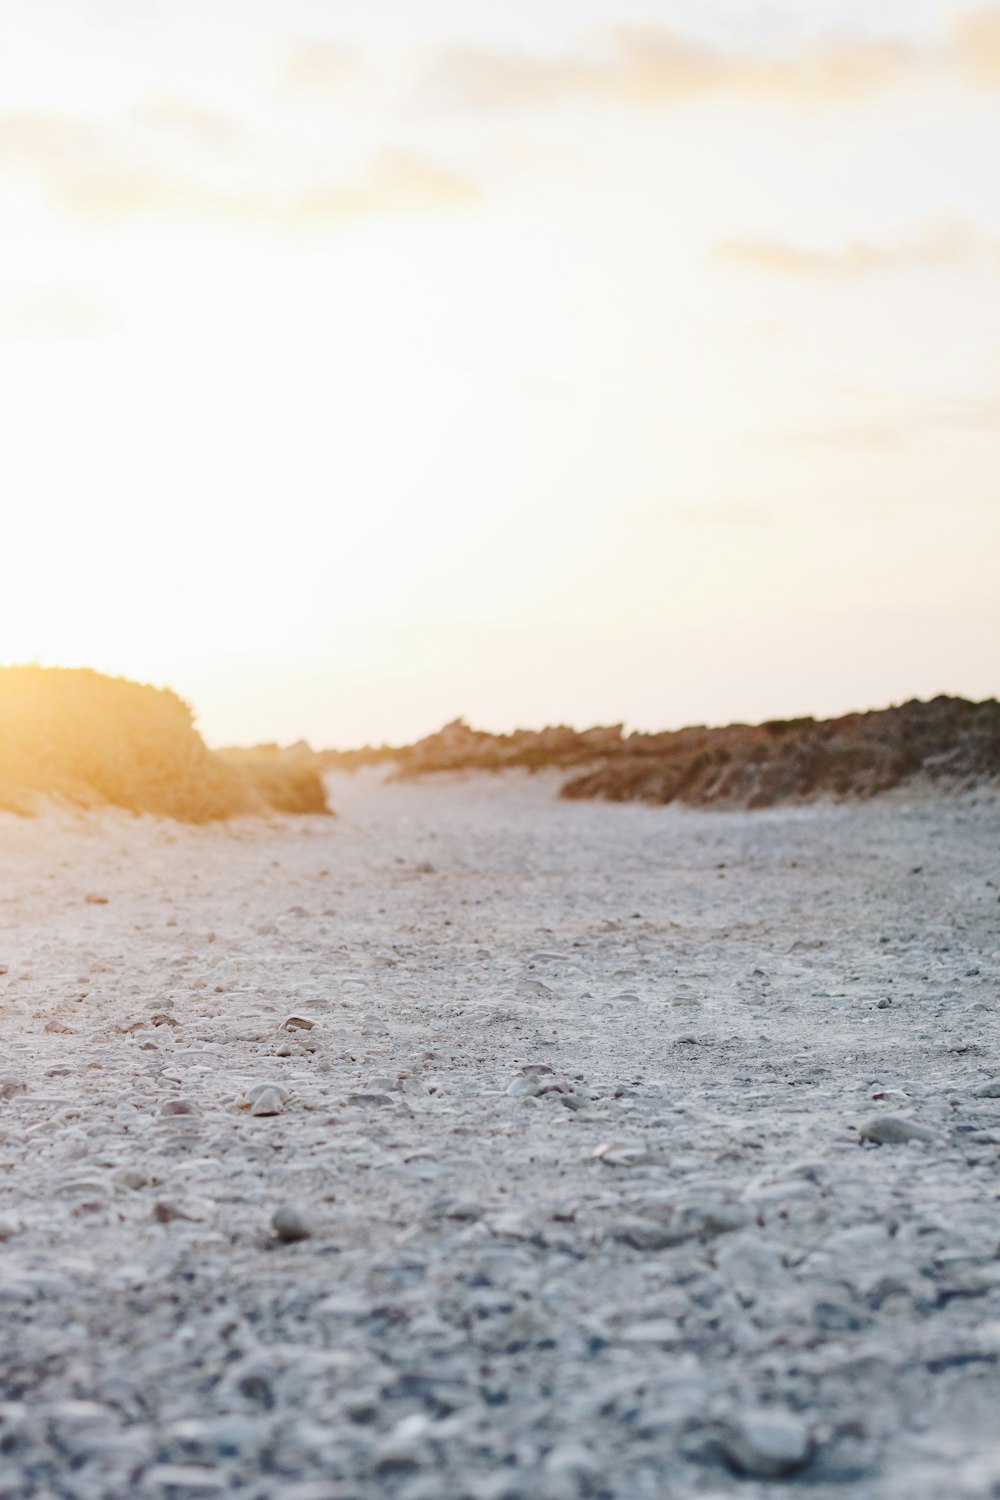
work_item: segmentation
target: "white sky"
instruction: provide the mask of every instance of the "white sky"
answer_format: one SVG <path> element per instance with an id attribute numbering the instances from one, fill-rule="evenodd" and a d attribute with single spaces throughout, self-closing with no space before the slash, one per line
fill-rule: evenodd
<path id="1" fill-rule="evenodd" d="M 642 727 L 847 710 L 940 691 L 996 694 L 1000 649 L 1000 8 L 891 3 L 774 4 L 557 0 L 7 0 L 0 14 L 0 504 L 3 512 L 0 659 L 88 665 L 175 686 L 214 742 L 307 737 L 318 745 L 409 739 L 460 713 L 483 726 L 623 720 Z"/>

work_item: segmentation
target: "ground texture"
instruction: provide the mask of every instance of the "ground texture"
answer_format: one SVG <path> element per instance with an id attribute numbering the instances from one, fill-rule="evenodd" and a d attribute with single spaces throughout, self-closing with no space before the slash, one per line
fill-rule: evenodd
<path id="1" fill-rule="evenodd" d="M 234 1495 L 267 1500 L 645 1500 L 800 1493 L 822 1500 L 983 1500 L 1000 1494 L 1000 804 L 990 798 L 730 813 L 558 801 L 548 775 L 388 784 L 370 771 L 332 781 L 339 817 L 188 830 L 123 815 L 0 821 L 0 1496 L 188 1500 Z"/>

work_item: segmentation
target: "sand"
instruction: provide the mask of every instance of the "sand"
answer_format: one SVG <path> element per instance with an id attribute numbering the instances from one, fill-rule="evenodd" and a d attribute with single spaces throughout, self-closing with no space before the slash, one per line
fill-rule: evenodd
<path id="1" fill-rule="evenodd" d="M 121 815 L 0 818 L 0 1473 L 0 1495 L 176 1499 L 233 1494 L 279 1500 L 494 1500 L 808 1494 L 894 1500 L 983 1500 L 1000 1492 L 1000 1048 L 1000 803 L 992 796 L 729 814 L 557 801 L 551 776 L 446 777 L 392 786 L 368 771 L 330 782 L 339 816 L 193 829 Z"/>

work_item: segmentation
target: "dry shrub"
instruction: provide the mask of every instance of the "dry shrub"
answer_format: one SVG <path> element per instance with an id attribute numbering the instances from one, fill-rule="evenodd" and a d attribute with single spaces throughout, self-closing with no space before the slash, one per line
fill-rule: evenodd
<path id="1" fill-rule="evenodd" d="M 942 695 L 927 702 L 915 700 L 894 707 L 823 721 L 808 718 L 715 728 L 698 727 L 654 735 L 630 735 L 620 749 L 562 787 L 562 797 L 664 803 L 679 800 L 692 805 L 758 808 L 818 799 L 865 799 L 893 789 L 918 775 L 946 790 L 1000 779 L 1000 704 L 991 699 L 978 703 Z"/>
<path id="2" fill-rule="evenodd" d="M 280 775 L 256 777 L 253 762 L 237 767 L 209 750 L 194 726 L 191 709 L 174 693 L 88 670 L 15 666 L 0 669 L 0 807 L 23 814 L 32 810 L 33 793 L 61 799 L 82 807 L 111 806 L 199 823 L 273 810 L 326 811 L 321 778 L 310 791 L 302 780 Z"/>
<path id="3" fill-rule="evenodd" d="M 253 791 L 273 810 L 290 814 L 325 814 L 329 812 L 322 774 L 311 766 L 270 759 L 257 760 L 252 756 L 246 756 L 233 763 Z M 224 763 L 229 758 L 223 754 Z"/>

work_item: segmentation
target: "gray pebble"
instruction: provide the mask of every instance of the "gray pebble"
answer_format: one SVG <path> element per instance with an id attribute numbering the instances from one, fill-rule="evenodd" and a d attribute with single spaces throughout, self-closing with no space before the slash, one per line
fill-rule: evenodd
<path id="1" fill-rule="evenodd" d="M 779 1479 L 791 1476 L 804 1468 L 812 1456 L 813 1444 L 809 1429 L 802 1420 L 790 1413 L 763 1408 L 743 1413 L 727 1426 L 721 1440 L 723 1454 L 730 1466 L 739 1474 L 762 1479 Z"/>
<path id="2" fill-rule="evenodd" d="M 314 1231 L 312 1220 L 304 1208 L 297 1204 L 285 1204 L 276 1209 L 272 1217 L 272 1226 L 279 1240 L 285 1243 L 293 1243 L 311 1237 Z"/>
<path id="3" fill-rule="evenodd" d="M 861 1126 L 859 1132 L 861 1140 L 873 1142 L 881 1145 L 892 1144 L 904 1144 L 912 1141 L 931 1142 L 935 1140 L 935 1133 L 927 1127 L 910 1120 L 902 1116 L 888 1115 L 873 1118 Z"/>

